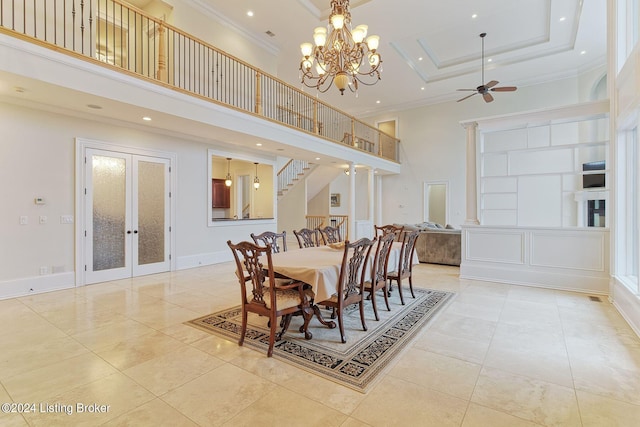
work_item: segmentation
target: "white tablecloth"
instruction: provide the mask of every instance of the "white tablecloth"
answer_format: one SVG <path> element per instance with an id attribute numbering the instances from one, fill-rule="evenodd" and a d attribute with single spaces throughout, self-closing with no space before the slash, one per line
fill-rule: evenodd
<path id="1" fill-rule="evenodd" d="M 329 299 L 337 290 L 337 286 L 344 249 L 335 249 L 328 246 L 321 246 L 272 254 L 272 260 L 274 271 L 282 275 L 311 285 L 316 296 L 315 300 L 319 302 Z M 399 261 L 401 243 L 394 241 L 389 257 L 388 271 L 396 271 Z M 372 260 L 370 260 L 366 276 L 369 280 Z M 375 254 L 377 242 L 373 247 L 371 253 L 371 259 Z M 417 257 L 414 253 L 413 264 L 419 263 Z"/>

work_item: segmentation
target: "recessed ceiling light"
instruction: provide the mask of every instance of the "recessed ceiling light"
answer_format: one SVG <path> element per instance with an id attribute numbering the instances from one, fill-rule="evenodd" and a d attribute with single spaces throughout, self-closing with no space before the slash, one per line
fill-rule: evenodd
<path id="1" fill-rule="evenodd" d="M 379 100 L 377 100 L 376 103 L 379 104 L 382 102 Z"/>
<path id="2" fill-rule="evenodd" d="M 149 117 L 146 116 L 142 118 L 142 120 L 146 121 L 150 121 L 153 120 Z"/>
<path id="3" fill-rule="evenodd" d="M 580 53 L 580 55 L 585 55 L 587 53 L 586 50 L 582 50 Z"/>
<path id="4" fill-rule="evenodd" d="M 15 87 L 14 88 L 15 92 L 19 93 L 23 93 L 27 90 L 26 89 L 22 87 L 17 86 Z"/>
<path id="5" fill-rule="evenodd" d="M 320 157 L 316 157 L 315 160 L 320 160 Z"/>
<path id="6" fill-rule="evenodd" d="M 88 104 L 87 107 L 92 109 L 96 109 L 98 110 L 104 108 L 99 105 L 93 104 Z"/>
<path id="7" fill-rule="evenodd" d="M 492 62 L 492 58 L 488 58 L 490 59 L 487 59 L 487 62 Z"/>
<path id="8" fill-rule="evenodd" d="M 475 19 L 479 16 L 476 14 L 472 14 L 471 18 L 474 19 Z"/>
<path id="9" fill-rule="evenodd" d="M 421 87 L 421 90 L 425 90 L 425 87 Z"/>
<path id="10" fill-rule="evenodd" d="M 262 143 L 256 143 L 256 146 L 260 146 L 259 147 L 263 145 Z"/>
<path id="11" fill-rule="evenodd" d="M 566 19 L 566 17 L 562 17 L 558 20 L 561 22 L 565 21 Z"/>
<path id="12" fill-rule="evenodd" d="M 250 11 L 247 11 L 247 16 L 252 17 L 254 16 L 254 12 L 252 10 L 248 10 Z"/>
<path id="13" fill-rule="evenodd" d="M 421 61 L 423 60 L 423 57 L 419 57 L 418 60 Z"/>

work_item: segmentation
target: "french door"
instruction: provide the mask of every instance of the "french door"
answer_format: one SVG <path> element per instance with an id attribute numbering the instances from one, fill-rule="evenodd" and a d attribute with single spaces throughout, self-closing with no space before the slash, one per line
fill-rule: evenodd
<path id="1" fill-rule="evenodd" d="M 88 284 L 161 272 L 170 271 L 170 159 L 88 148 L 85 150 L 84 227 L 84 283 Z"/>

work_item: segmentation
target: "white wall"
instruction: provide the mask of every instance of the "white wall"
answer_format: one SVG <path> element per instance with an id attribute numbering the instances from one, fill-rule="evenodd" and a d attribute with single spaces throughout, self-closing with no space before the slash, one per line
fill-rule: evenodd
<path id="1" fill-rule="evenodd" d="M 269 50 L 267 45 L 259 43 L 256 39 L 243 35 L 234 27 L 218 18 L 213 10 L 194 2 L 177 0 L 170 0 L 166 2 L 172 4 L 174 8 L 168 20 L 169 23 L 185 32 L 202 40 L 272 75 L 277 75 L 277 53 Z"/>
<path id="2" fill-rule="evenodd" d="M 403 166 L 401 174 L 382 177 L 384 201 L 382 211 L 382 223 L 416 223 L 422 221 L 423 209 L 423 186 L 415 184 L 427 181 L 449 181 L 449 223 L 458 227 L 465 221 L 465 181 L 466 131 L 458 122 L 470 119 L 495 116 L 529 110 L 574 104 L 581 101 L 580 92 L 602 74 L 597 72 L 590 72 L 585 76 L 532 86 L 521 87 L 514 93 L 497 94 L 493 103 L 484 103 L 481 98 L 474 98 L 459 103 L 454 101 L 392 113 L 398 120 L 398 136 L 401 140 L 400 149 L 400 160 Z M 387 120 L 391 115 L 382 115 L 366 118 L 371 123 Z"/>
<path id="3" fill-rule="evenodd" d="M 213 147 L 203 143 L 148 132 L 139 128 L 130 128 L 56 114 L 0 102 L 0 128 L 4 131 L 0 148 L 0 177 L 3 183 L 3 200 L 0 212 L 0 233 L 3 243 L 0 247 L 0 286 L 7 285 L 7 281 L 38 276 L 40 266 L 58 267 L 57 272 L 74 272 L 74 225 L 60 223 L 60 215 L 73 215 L 75 207 L 75 143 L 74 138 L 79 137 L 125 146 L 151 149 L 176 153 L 177 163 L 174 171 L 177 175 L 176 204 L 176 246 L 173 254 L 180 269 L 232 258 L 225 241 L 247 240 L 250 232 L 263 232 L 266 225 L 237 224 L 221 227 L 207 227 L 207 182 L 207 149 Z M 34 197 L 45 198 L 46 205 L 34 205 Z M 19 216 L 28 216 L 29 225 L 19 225 Z M 39 224 L 39 216 L 47 216 L 47 224 Z"/>

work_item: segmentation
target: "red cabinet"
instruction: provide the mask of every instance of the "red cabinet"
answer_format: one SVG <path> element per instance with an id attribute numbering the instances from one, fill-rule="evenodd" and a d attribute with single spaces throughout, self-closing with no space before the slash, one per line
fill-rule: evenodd
<path id="1" fill-rule="evenodd" d="M 212 208 L 230 208 L 230 187 L 225 186 L 225 180 L 221 179 L 217 179 L 213 178 L 212 181 Z"/>

